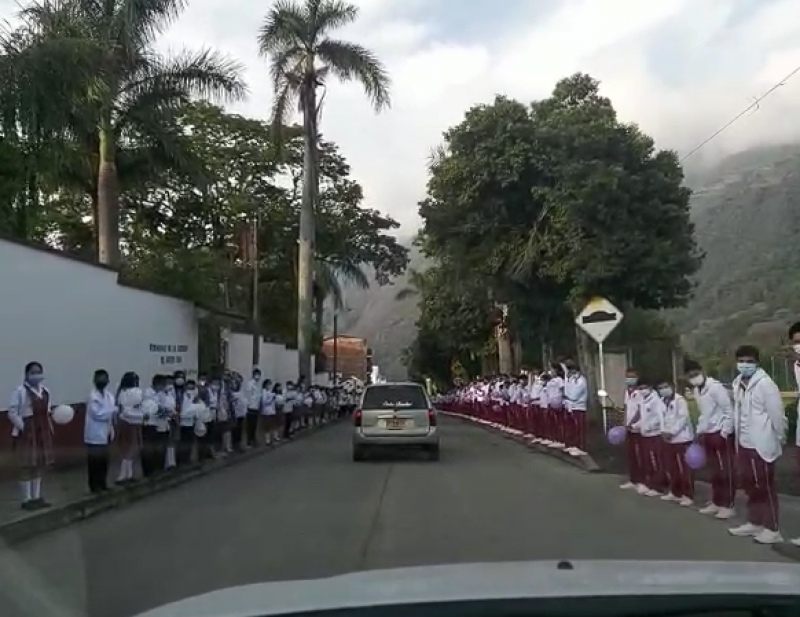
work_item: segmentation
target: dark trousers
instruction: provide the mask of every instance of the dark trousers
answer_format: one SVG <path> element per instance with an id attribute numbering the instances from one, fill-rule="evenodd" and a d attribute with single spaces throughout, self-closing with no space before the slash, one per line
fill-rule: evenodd
<path id="1" fill-rule="evenodd" d="M 192 450 L 193 448 L 195 438 L 194 427 L 181 426 L 179 429 L 179 439 L 176 448 L 176 463 L 178 467 L 187 465 L 191 463 Z"/>
<path id="2" fill-rule="evenodd" d="M 164 431 L 160 432 L 153 426 L 144 426 L 142 432 L 142 441 L 141 464 L 144 477 L 151 477 L 155 474 L 164 469 L 164 464 L 169 437 L 169 433 Z"/>
<path id="3" fill-rule="evenodd" d="M 107 489 L 107 480 L 110 455 L 110 451 L 108 445 L 99 445 L 87 444 L 87 458 L 88 480 L 89 489 L 93 494 Z"/>
<path id="4" fill-rule="evenodd" d="M 213 457 L 214 453 L 214 447 L 217 430 L 216 422 L 212 421 L 205 424 L 206 428 L 206 432 L 202 437 L 198 438 L 198 456 L 199 460 L 205 460 Z"/>
<path id="5" fill-rule="evenodd" d="M 284 419 L 283 434 L 284 438 L 290 438 L 292 434 L 292 430 L 293 420 L 294 413 L 284 413 Z"/>
<path id="6" fill-rule="evenodd" d="M 257 410 L 249 409 L 246 418 L 246 441 L 248 446 L 255 446 L 257 439 L 257 430 L 259 418 L 259 411 Z"/>
<path id="7" fill-rule="evenodd" d="M 233 420 L 232 429 L 232 434 L 231 439 L 233 448 L 239 451 L 242 447 L 242 440 L 244 432 L 245 424 L 245 417 L 240 417 Z"/>

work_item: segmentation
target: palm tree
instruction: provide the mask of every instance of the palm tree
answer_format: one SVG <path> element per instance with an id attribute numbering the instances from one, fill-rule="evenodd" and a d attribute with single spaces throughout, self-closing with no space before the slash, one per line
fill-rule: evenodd
<path id="1" fill-rule="evenodd" d="M 234 100 L 242 98 L 246 92 L 239 64 L 213 51 L 184 52 L 174 57 L 164 56 L 155 50 L 156 38 L 181 14 L 187 0 L 39 0 L 21 12 L 24 30 L 34 35 L 35 41 L 28 49 L 28 54 L 48 58 L 56 52 L 72 78 L 80 82 L 81 100 L 68 102 L 67 106 L 77 109 L 72 128 L 77 139 L 93 149 L 96 178 L 96 221 L 99 262 L 118 267 L 120 258 L 120 202 L 117 166 L 119 146 L 143 135 L 160 143 L 169 142 L 172 135 L 165 135 L 164 126 L 178 107 L 196 96 Z M 137 136 L 130 135 L 131 125 L 137 126 Z"/>
<path id="2" fill-rule="evenodd" d="M 303 191 L 299 227 L 298 283 L 298 367 L 300 376 L 311 379 L 311 364 L 315 227 L 315 207 L 318 195 L 318 122 L 326 81 L 331 77 L 361 83 L 374 108 L 379 111 L 390 104 L 389 87 L 390 81 L 386 70 L 374 54 L 363 46 L 331 37 L 332 31 L 356 21 L 359 8 L 342 0 L 277 0 L 266 15 L 258 38 L 261 55 L 269 59 L 274 96 L 273 118 L 276 128 L 285 125 L 296 103 L 303 118 L 304 148 Z M 323 89 L 323 96 L 318 98 L 319 88 Z"/>

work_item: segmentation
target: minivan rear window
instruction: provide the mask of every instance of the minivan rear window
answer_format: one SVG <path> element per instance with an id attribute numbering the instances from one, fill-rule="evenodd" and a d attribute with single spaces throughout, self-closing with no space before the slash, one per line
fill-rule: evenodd
<path id="1" fill-rule="evenodd" d="M 428 403 L 424 391 L 420 386 L 410 385 L 381 385 L 367 388 L 364 395 L 363 408 L 368 409 L 397 408 L 422 409 L 427 409 Z"/>

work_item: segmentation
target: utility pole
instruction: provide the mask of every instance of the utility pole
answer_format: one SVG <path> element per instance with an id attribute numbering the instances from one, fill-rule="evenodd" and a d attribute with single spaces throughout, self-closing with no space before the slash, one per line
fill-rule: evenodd
<path id="1" fill-rule="evenodd" d="M 259 251 L 258 241 L 259 223 L 260 215 L 258 210 L 256 210 L 253 217 L 251 231 L 250 252 L 252 272 L 252 309 L 251 318 L 253 331 L 252 348 L 252 366 L 257 367 L 260 363 L 260 346 L 261 342 L 259 312 Z"/>
<path id="2" fill-rule="evenodd" d="M 332 364 L 333 372 L 333 386 L 335 389 L 338 385 L 338 317 L 339 311 L 335 308 L 333 318 L 333 360 Z"/>

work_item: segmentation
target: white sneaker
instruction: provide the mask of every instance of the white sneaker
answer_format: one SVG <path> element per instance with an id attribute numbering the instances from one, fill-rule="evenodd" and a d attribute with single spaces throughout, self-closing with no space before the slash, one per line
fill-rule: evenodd
<path id="1" fill-rule="evenodd" d="M 619 488 L 623 490 L 631 490 L 636 488 L 636 485 L 629 481 L 622 484 L 621 484 Z"/>
<path id="2" fill-rule="evenodd" d="M 679 498 L 677 497 L 671 493 L 668 493 L 660 497 L 661 500 L 666 502 L 679 501 Z"/>
<path id="3" fill-rule="evenodd" d="M 581 452 L 578 448 L 572 447 L 566 449 L 567 453 L 574 457 L 578 456 L 582 453 Z"/>
<path id="4" fill-rule="evenodd" d="M 561 450 L 565 449 L 565 444 L 559 442 L 554 445 L 554 448 Z"/>
<path id="5" fill-rule="evenodd" d="M 712 515 L 717 514 L 721 509 L 713 503 L 709 503 L 709 504 L 700 509 L 699 508 L 699 513 L 706 515 Z"/>
<path id="6" fill-rule="evenodd" d="M 721 520 L 727 520 L 733 518 L 735 515 L 735 510 L 730 508 L 719 508 L 717 514 L 716 512 L 715 518 Z"/>
<path id="7" fill-rule="evenodd" d="M 683 507 L 690 507 L 694 505 L 694 503 L 692 499 L 688 497 L 684 496 L 679 501 L 679 505 Z"/>
<path id="8" fill-rule="evenodd" d="M 748 522 L 741 525 L 737 527 L 731 528 L 728 530 L 730 534 L 739 537 L 754 537 L 760 534 L 765 528 L 758 526 Z"/>
<path id="9" fill-rule="evenodd" d="M 637 493 L 641 495 L 645 495 L 649 490 L 647 486 L 643 484 L 637 484 L 636 487 Z"/>
<path id="10" fill-rule="evenodd" d="M 660 492 L 653 489 L 648 489 L 646 493 L 643 494 L 646 496 L 651 497 L 655 497 L 663 495 Z"/>
<path id="11" fill-rule="evenodd" d="M 753 537 L 753 540 L 761 544 L 775 544 L 783 542 L 783 538 L 778 530 L 776 531 L 764 528 L 760 533 Z"/>
<path id="12" fill-rule="evenodd" d="M 789 542 L 794 545 L 800 547 L 800 537 L 792 539 L 790 539 Z"/>
<path id="13" fill-rule="evenodd" d="M 548 443 L 547 446 L 554 449 L 558 449 L 562 446 L 556 442 L 552 442 L 552 441 Z"/>

